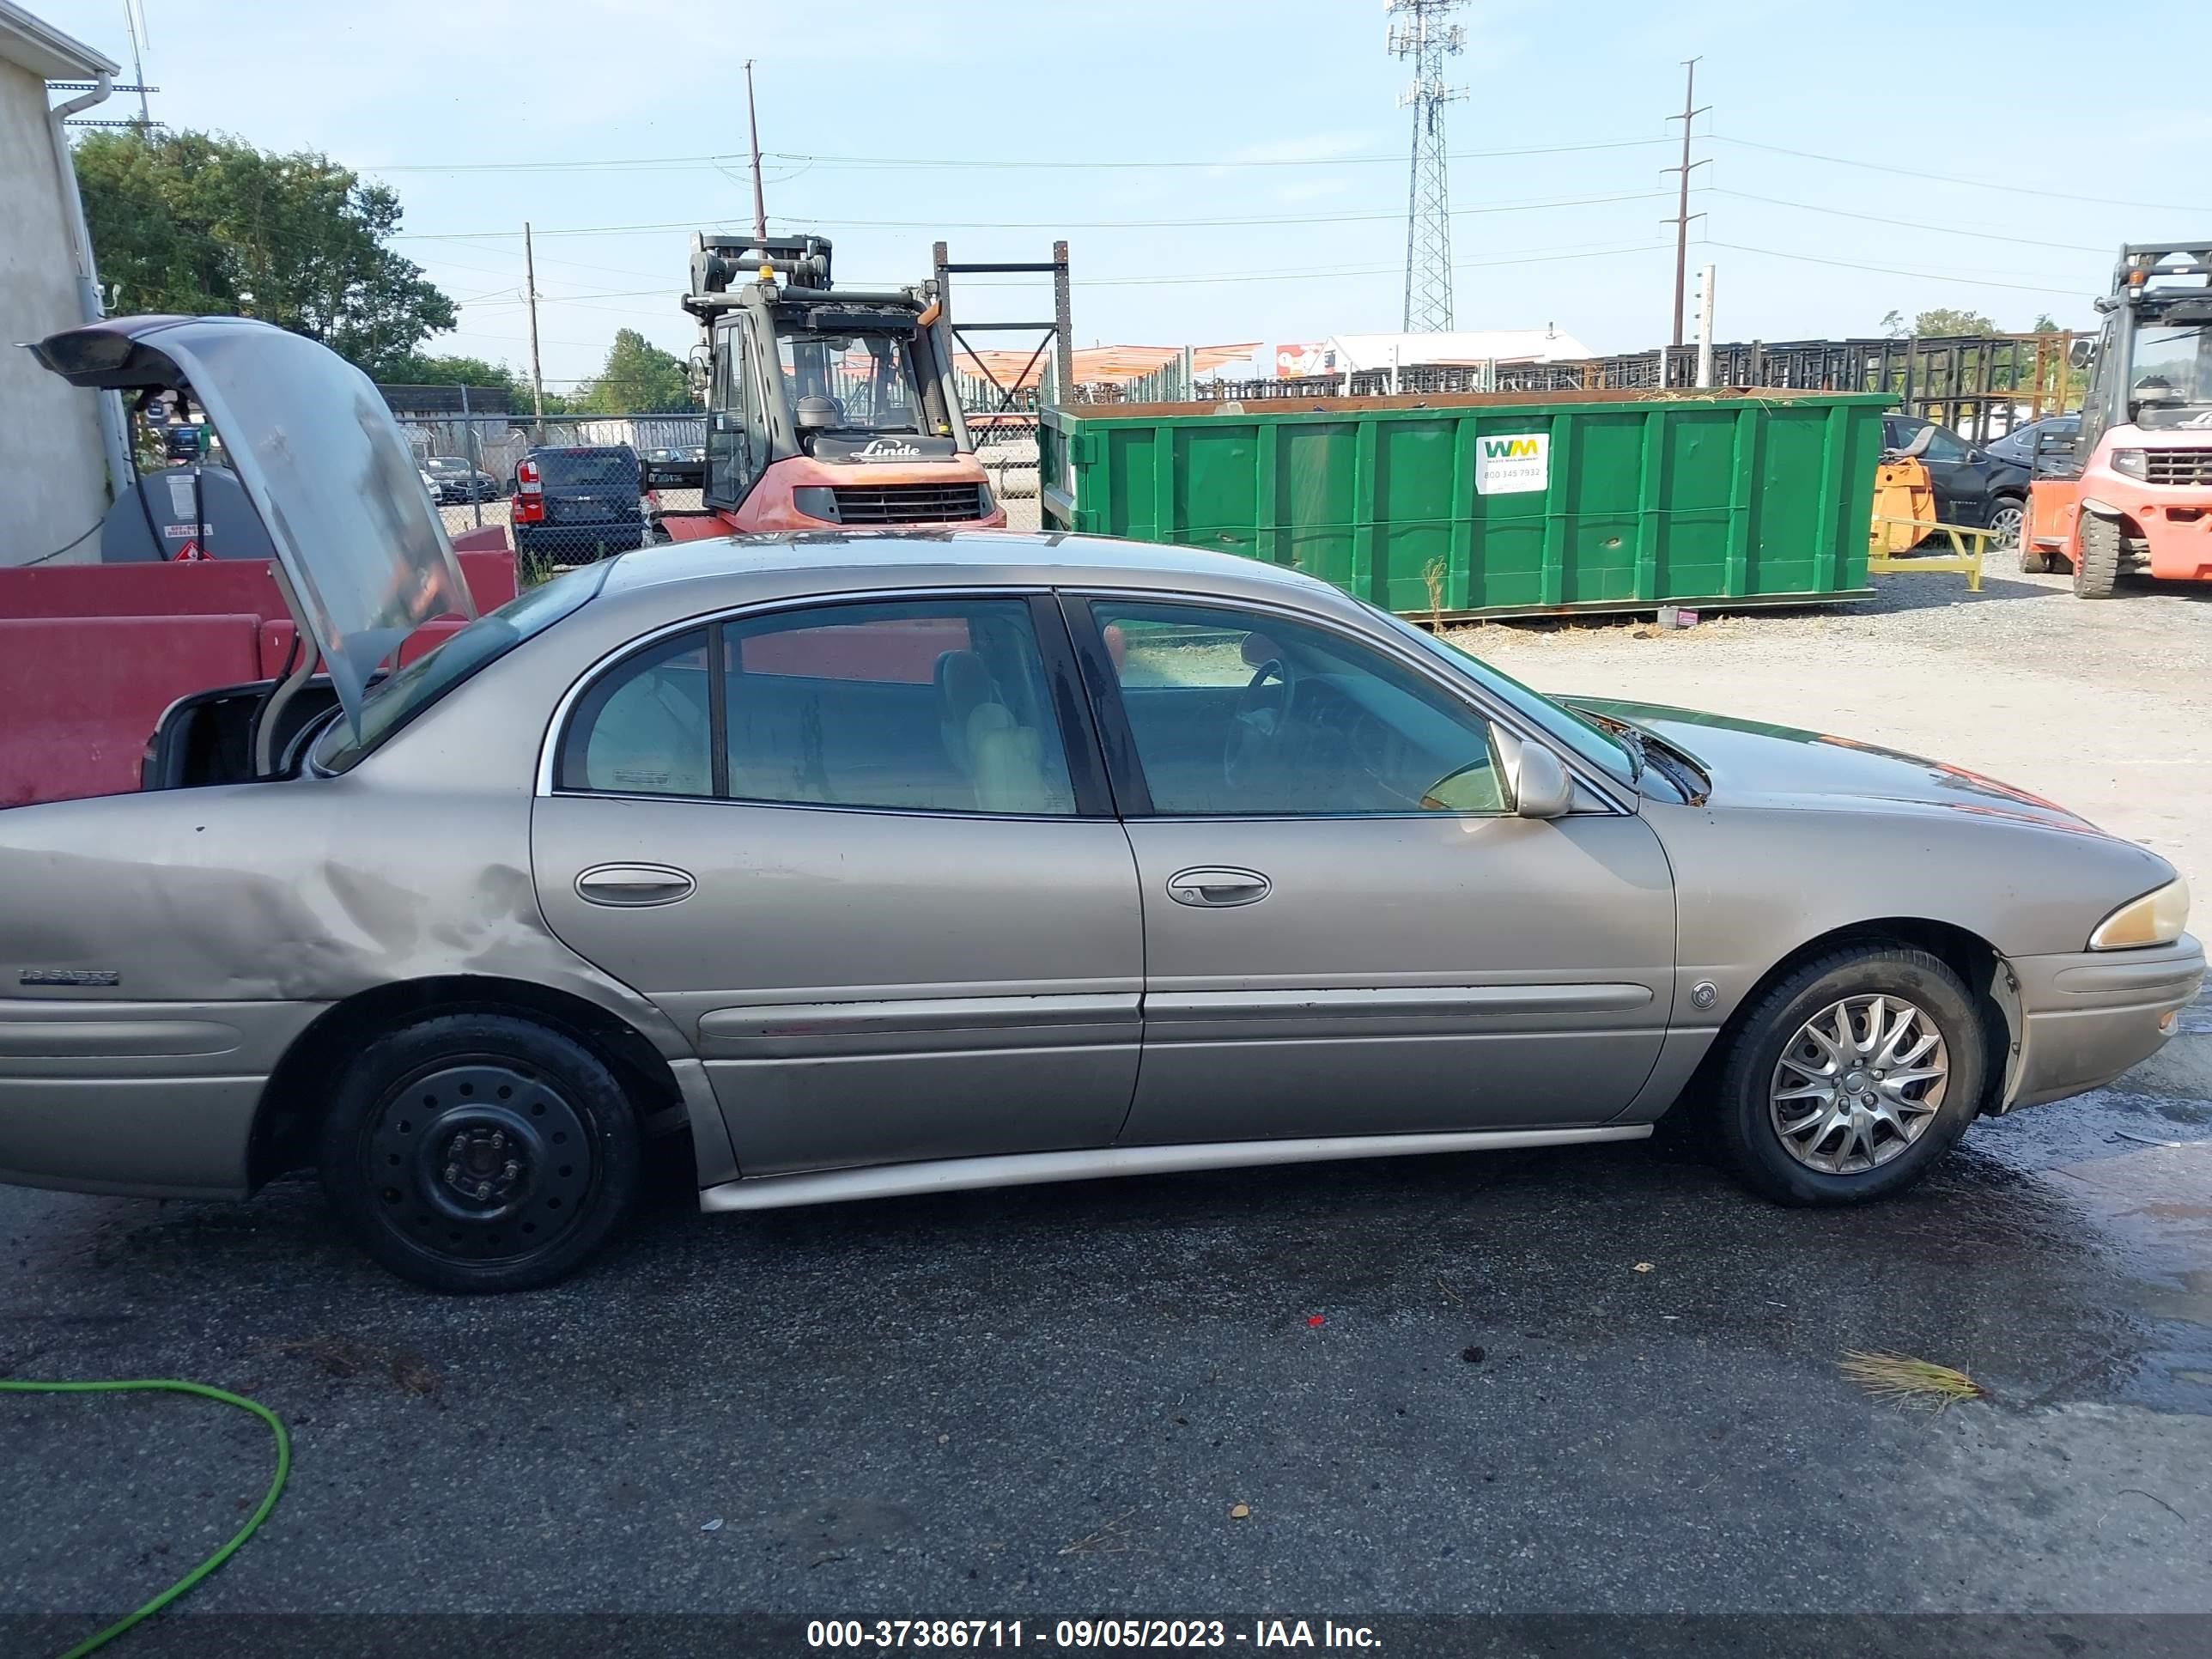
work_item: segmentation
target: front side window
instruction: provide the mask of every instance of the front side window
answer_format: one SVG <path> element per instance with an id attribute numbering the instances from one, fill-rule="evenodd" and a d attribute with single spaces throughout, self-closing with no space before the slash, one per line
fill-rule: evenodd
<path id="1" fill-rule="evenodd" d="M 957 599 L 811 606 L 687 631 L 617 665 L 580 699 L 562 743 L 559 787 L 605 793 L 696 795 L 756 802 L 949 812 L 1066 816 L 1075 811 L 1073 783 L 1027 602 Z"/>
<path id="2" fill-rule="evenodd" d="M 1097 601 L 1093 607 L 1155 812 L 1170 816 L 1336 816 L 1503 812 L 1507 801 L 1486 719 L 1410 670 L 1341 635 L 1309 624 L 1224 607 Z"/>
<path id="3" fill-rule="evenodd" d="M 1964 441 L 1942 428 L 1932 426 L 1926 428 L 1926 441 L 1919 448 L 1923 459 L 1949 462 L 1972 459 L 1972 452 Z"/>

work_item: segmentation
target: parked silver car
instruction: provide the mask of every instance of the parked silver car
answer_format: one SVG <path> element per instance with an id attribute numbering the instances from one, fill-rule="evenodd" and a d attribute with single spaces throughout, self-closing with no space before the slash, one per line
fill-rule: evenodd
<path id="1" fill-rule="evenodd" d="M 1547 700 L 1414 627 L 1288 569 L 1187 550 L 1044 534 L 827 535 L 693 542 L 631 553 L 541 585 L 386 678 L 368 673 L 406 624 L 466 596 L 399 441 L 343 367 L 240 335 L 238 324 L 105 325 L 45 342 L 46 361 L 83 385 L 191 380 L 224 433 L 334 675 L 337 704 L 262 779 L 0 812 L 0 1180 L 101 1192 L 240 1197 L 279 1172 L 313 1165 L 346 1229 L 389 1268 L 437 1288 L 494 1290 L 546 1284 L 588 1259 L 630 1212 L 647 1134 L 688 1132 L 703 1208 L 722 1211 L 1121 1173 L 1638 1139 L 1670 1108 L 1706 1115 L 1747 1182 L 1785 1203 L 1842 1204 L 1916 1182 L 1975 1118 L 2100 1085 L 2159 1048 L 2204 971 L 2173 869 L 2049 803 L 1958 769 L 1808 732 L 1656 708 Z"/>

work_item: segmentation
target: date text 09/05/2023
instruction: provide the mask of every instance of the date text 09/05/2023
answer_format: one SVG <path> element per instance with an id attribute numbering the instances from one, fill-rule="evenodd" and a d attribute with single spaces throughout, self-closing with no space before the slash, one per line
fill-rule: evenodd
<path id="1" fill-rule="evenodd" d="M 1366 1650 L 1381 1646 L 1375 1632 L 1370 1626 L 1310 1620 L 1255 1619 L 1234 1624 L 1218 1619 L 1124 1619 L 1040 1620 L 967 1619 L 814 1620 L 807 1623 L 805 1639 L 811 1649 L 1116 1649 L 1327 1648 Z"/>

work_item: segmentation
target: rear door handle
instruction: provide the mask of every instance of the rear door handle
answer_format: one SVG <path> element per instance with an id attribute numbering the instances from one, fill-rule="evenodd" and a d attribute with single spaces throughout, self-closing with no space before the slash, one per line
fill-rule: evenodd
<path id="1" fill-rule="evenodd" d="M 1170 898 L 1181 904 L 1202 908 L 1229 908 L 1255 903 L 1265 898 L 1272 890 L 1272 882 L 1263 874 L 1242 868 L 1204 866 L 1183 870 L 1170 877 L 1166 886 Z"/>
<path id="2" fill-rule="evenodd" d="M 574 883 L 577 894 L 587 902 L 611 907 L 641 908 L 676 902 L 688 897 L 696 890 L 696 879 L 687 872 L 671 866 L 646 864 L 610 864 L 590 867 L 578 875 Z"/>

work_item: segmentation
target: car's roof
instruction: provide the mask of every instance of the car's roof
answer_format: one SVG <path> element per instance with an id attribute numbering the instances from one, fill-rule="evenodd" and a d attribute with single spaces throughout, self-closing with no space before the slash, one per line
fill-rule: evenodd
<path id="1" fill-rule="evenodd" d="M 1306 598 L 1338 592 L 1311 576 L 1250 558 L 1188 547 L 1058 532 L 909 531 L 796 532 L 708 538 L 657 545 L 622 554 L 610 564 L 603 591 L 608 596 L 653 587 L 736 577 L 773 578 L 832 569 L 927 573 L 930 580 L 1109 582 L 1175 591 L 1185 586 L 1290 589 Z"/>

